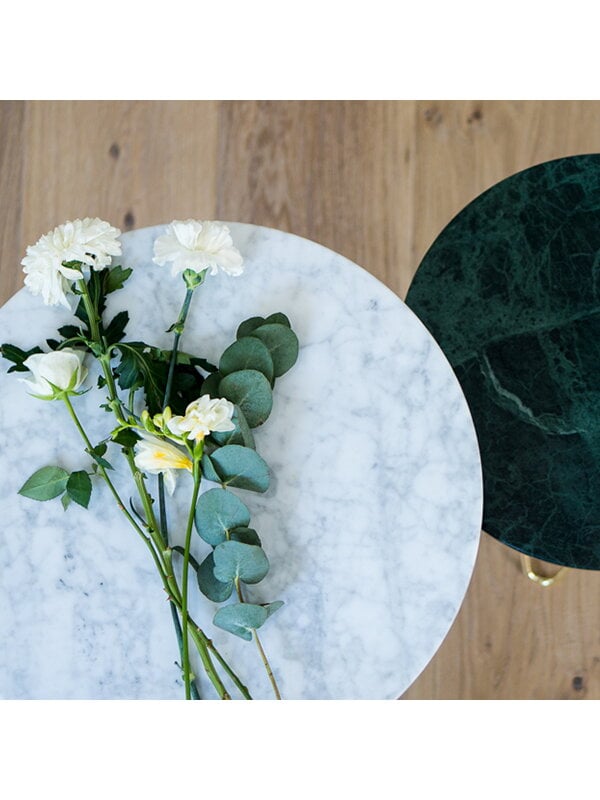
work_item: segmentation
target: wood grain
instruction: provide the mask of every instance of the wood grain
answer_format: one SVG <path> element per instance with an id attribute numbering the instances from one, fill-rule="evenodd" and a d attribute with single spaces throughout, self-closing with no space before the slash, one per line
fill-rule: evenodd
<path id="1" fill-rule="evenodd" d="M 600 150 L 600 103 L 575 101 L 237 102 L 28 102 L 0 102 L 0 298 L 3 302 L 22 284 L 19 263 L 27 244 L 66 218 L 89 215 L 105 218 L 125 230 L 187 217 L 239 220 L 279 228 L 319 241 L 362 265 L 403 297 L 420 260 L 439 232 L 466 203 L 500 179 L 543 160 Z M 594 572 L 571 571 L 556 586 L 544 590 L 521 575 L 518 554 L 484 535 L 471 585 L 464 604 L 445 642 L 424 672 L 403 697 L 409 699 L 600 698 L 600 577 Z"/>

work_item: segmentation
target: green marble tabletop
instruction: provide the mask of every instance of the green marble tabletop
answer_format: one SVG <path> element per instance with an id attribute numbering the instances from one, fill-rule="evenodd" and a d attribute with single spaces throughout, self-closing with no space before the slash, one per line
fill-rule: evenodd
<path id="1" fill-rule="evenodd" d="M 484 478 L 484 530 L 506 544 L 533 557 L 576 568 L 600 570 L 600 155 L 583 155 L 546 162 L 505 179 L 475 199 L 446 226 L 426 254 L 416 274 L 406 300 L 439 342 L 457 375 L 471 409 L 481 449 Z"/>

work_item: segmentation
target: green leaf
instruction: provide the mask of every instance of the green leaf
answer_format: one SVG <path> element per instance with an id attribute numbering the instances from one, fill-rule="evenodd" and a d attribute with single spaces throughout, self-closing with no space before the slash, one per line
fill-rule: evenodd
<path id="1" fill-rule="evenodd" d="M 267 612 L 267 617 L 271 616 L 285 604 L 283 601 L 275 601 L 268 604 L 263 604 L 263 608 L 265 608 Z"/>
<path id="2" fill-rule="evenodd" d="M 270 480 L 269 468 L 265 461 L 252 449 L 238 445 L 226 445 L 213 453 L 210 457 L 211 465 L 219 480 L 222 484 L 258 492 L 264 492 L 268 489 Z"/>
<path id="3" fill-rule="evenodd" d="M 224 397 L 240 407 L 250 427 L 254 428 L 264 423 L 271 412 L 273 403 L 272 390 L 269 382 L 262 373 L 255 370 L 242 370 L 223 377 L 219 385 L 219 396 Z"/>
<path id="4" fill-rule="evenodd" d="M 129 321 L 129 315 L 127 311 L 121 311 L 115 315 L 115 316 L 106 328 L 104 335 L 108 345 L 116 344 L 118 342 L 124 337 L 125 329 Z"/>
<path id="5" fill-rule="evenodd" d="M 234 603 L 226 606 L 218 610 L 213 619 L 213 624 L 248 641 L 252 640 L 252 631 L 260 627 L 264 624 L 268 616 L 267 610 L 263 606 L 246 603 Z"/>
<path id="6" fill-rule="evenodd" d="M 218 394 L 219 390 L 219 384 L 222 378 L 222 375 L 218 371 L 214 372 L 204 379 L 201 390 L 201 395 L 208 395 L 212 398 L 217 398 L 221 395 Z"/>
<path id="7" fill-rule="evenodd" d="M 7 372 L 10 373 L 16 371 L 23 372 L 27 372 L 28 368 L 24 366 L 23 362 L 31 355 L 43 352 L 41 348 L 37 346 L 27 351 L 23 350 L 17 346 L 7 343 L 5 343 L 0 346 L 0 352 L 2 356 L 9 361 L 13 362 L 13 366 L 9 368 Z"/>
<path id="8" fill-rule="evenodd" d="M 35 500 L 44 501 L 54 498 L 63 493 L 66 489 L 69 473 L 65 470 L 59 467 L 53 466 L 49 466 L 40 469 L 33 473 L 21 488 L 18 493 L 24 496 Z"/>
<path id="9" fill-rule="evenodd" d="M 219 370 L 222 376 L 248 369 L 258 371 L 264 375 L 271 384 L 274 374 L 274 365 L 267 346 L 258 338 L 248 336 L 240 339 L 228 347 L 221 357 L 219 364 Z"/>
<path id="10" fill-rule="evenodd" d="M 201 462 L 201 467 L 203 476 L 206 480 L 211 481 L 217 483 L 221 483 L 221 479 L 215 470 L 210 457 L 205 451 L 202 457 Z"/>
<path id="11" fill-rule="evenodd" d="M 62 496 L 61 499 L 61 503 L 63 507 L 64 511 L 66 511 L 72 501 L 72 499 L 68 494 L 66 491 Z"/>
<path id="12" fill-rule="evenodd" d="M 208 544 L 215 546 L 225 541 L 230 531 L 239 527 L 245 528 L 250 523 L 250 514 L 244 503 L 234 494 L 226 490 L 215 488 L 202 494 L 198 501 L 195 512 L 195 526 L 198 533 Z"/>
<path id="13" fill-rule="evenodd" d="M 284 313 L 278 312 L 268 316 L 265 320 L 265 324 L 269 324 L 274 323 L 281 324 L 291 328 L 291 324 L 289 319 Z"/>
<path id="14" fill-rule="evenodd" d="M 142 342 L 119 342 L 115 346 L 121 354 L 120 360 L 116 367 L 119 386 L 123 389 L 139 388 L 143 387 L 149 412 L 152 415 L 161 411 L 168 370 L 168 365 L 160 357 L 160 352 Z"/>
<path id="15" fill-rule="evenodd" d="M 214 575 L 220 582 L 225 582 L 238 579 L 248 584 L 255 584 L 263 579 L 269 571 L 269 562 L 266 555 L 261 547 L 237 541 L 225 541 L 217 546 L 214 551 Z"/>
<path id="16" fill-rule="evenodd" d="M 255 449 L 255 441 L 251 430 L 246 420 L 242 411 L 236 406 L 234 414 L 232 416 L 232 421 L 236 426 L 234 430 L 223 432 L 211 432 L 211 438 L 220 446 L 235 444 L 242 445 L 250 448 Z"/>
<path id="17" fill-rule="evenodd" d="M 235 541 L 260 547 L 261 543 L 259 536 L 255 530 L 247 527 L 240 527 L 230 531 L 230 541 Z"/>
<path id="18" fill-rule="evenodd" d="M 107 447 L 106 443 L 101 443 L 92 449 L 87 449 L 86 447 L 86 452 L 93 458 L 96 463 L 105 469 L 114 469 L 112 465 L 107 460 L 102 457 L 106 451 Z"/>
<path id="19" fill-rule="evenodd" d="M 258 327 L 262 325 L 265 321 L 263 317 L 258 316 L 256 317 L 252 317 L 242 322 L 237 329 L 236 338 L 239 339 L 249 335 L 251 331 Z"/>
<path id="20" fill-rule="evenodd" d="M 109 270 L 105 280 L 105 293 L 108 294 L 122 288 L 124 284 L 132 273 L 132 268 L 126 268 L 124 269 L 120 266 L 115 266 Z"/>
<path id="21" fill-rule="evenodd" d="M 123 447 L 130 448 L 134 446 L 140 437 L 135 431 L 129 428 L 125 428 L 118 431 L 112 435 L 112 440 Z"/>
<path id="22" fill-rule="evenodd" d="M 275 377 L 279 377 L 289 370 L 295 363 L 297 359 L 299 350 L 299 343 L 296 335 L 290 328 L 285 325 L 277 323 L 269 323 L 261 326 L 251 331 L 250 336 L 258 338 L 267 346 L 274 364 L 274 373 Z"/>
<path id="23" fill-rule="evenodd" d="M 210 553 L 200 565 L 197 571 L 197 578 L 199 589 L 206 597 L 214 602 L 223 602 L 230 597 L 234 589 L 234 581 L 229 581 L 221 582 L 214 576 L 214 560 L 213 553 Z"/>
<path id="24" fill-rule="evenodd" d="M 84 508 L 88 508 L 92 490 L 92 484 L 88 473 L 82 470 L 71 473 L 68 479 L 66 487 L 66 491 L 69 497 Z"/>
<path id="25" fill-rule="evenodd" d="M 64 339 L 68 339 L 75 338 L 79 336 L 81 332 L 78 326 L 68 324 L 58 328 L 58 332 Z"/>

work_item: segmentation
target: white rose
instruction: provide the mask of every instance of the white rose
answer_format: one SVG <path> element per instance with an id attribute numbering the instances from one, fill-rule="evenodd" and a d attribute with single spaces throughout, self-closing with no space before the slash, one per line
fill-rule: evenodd
<path id="1" fill-rule="evenodd" d="M 71 282 L 82 278 L 82 274 L 79 270 L 64 266 L 64 262 L 78 262 L 98 271 L 109 265 L 113 256 L 121 255 L 120 230 L 97 218 L 86 218 L 67 222 L 57 227 L 40 238 L 36 244 L 28 247 L 26 256 L 21 263 L 26 276 L 25 285 L 33 294 L 41 295 L 44 302 L 49 305 L 63 304 L 68 307 L 67 294 L 71 293 Z"/>
<path id="2" fill-rule="evenodd" d="M 212 431 L 219 432 L 227 432 L 235 429 L 235 425 L 231 420 L 234 410 L 234 405 L 225 399 L 221 398 L 211 399 L 209 395 L 205 395 L 188 405 L 184 416 L 172 416 L 166 424 L 169 430 L 177 436 L 198 441 L 202 439 Z"/>
<path id="3" fill-rule="evenodd" d="M 154 474 L 163 473 L 167 491 L 172 495 L 174 491 L 176 482 L 176 470 L 185 469 L 191 472 L 193 467 L 192 462 L 186 453 L 167 441 L 143 432 L 137 431 L 143 438 L 135 444 L 135 460 L 136 467 L 145 473 Z"/>
<path id="4" fill-rule="evenodd" d="M 84 364 L 85 352 L 67 348 L 60 350 L 31 355 L 24 362 L 24 366 L 28 368 L 34 377 L 30 379 L 23 378 L 20 380 L 28 386 L 32 395 L 42 399 L 55 399 L 57 395 L 63 392 L 76 393 L 87 377 L 88 371 Z"/>
<path id="5" fill-rule="evenodd" d="M 220 269 L 232 276 L 240 276 L 243 271 L 243 259 L 241 254 L 234 246 L 228 227 L 222 222 L 189 220 L 183 221 L 174 220 L 168 227 L 166 233 L 155 240 L 153 261 L 161 266 L 171 262 L 173 276 L 189 268 L 198 273 L 209 269 L 212 276 Z"/>

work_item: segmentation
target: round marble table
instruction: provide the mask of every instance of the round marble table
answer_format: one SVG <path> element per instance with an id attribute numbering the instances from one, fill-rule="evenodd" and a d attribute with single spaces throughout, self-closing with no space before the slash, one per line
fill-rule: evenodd
<path id="1" fill-rule="evenodd" d="M 478 197 L 448 224 L 425 255 L 408 293 L 407 302 L 437 339 L 454 368 L 468 400 L 478 434 L 484 473 L 484 530 L 506 544 L 532 557 L 575 568 L 600 569 L 600 188 L 600 154 L 557 159 L 510 176 Z"/>
<path id="2" fill-rule="evenodd" d="M 255 433 L 258 449 L 273 470 L 272 486 L 264 496 L 241 491 L 271 562 L 271 572 L 250 594 L 255 601 L 282 599 L 286 605 L 260 631 L 285 699 L 394 698 L 403 692 L 431 659 L 457 614 L 472 572 L 480 534 L 482 495 L 480 463 L 473 425 L 461 389 L 441 350 L 416 317 L 394 294 L 361 268 L 315 243 L 282 232 L 243 224 L 230 224 L 234 241 L 245 257 L 246 269 L 242 277 L 210 276 L 195 298 L 185 336 L 191 350 L 201 340 L 203 354 L 214 361 L 235 337 L 237 323 L 248 316 L 283 311 L 289 316 L 302 344 L 298 364 L 276 383 L 273 414 Z M 72 470 L 88 466 L 62 405 L 30 399 L 20 381 L 3 369 L 0 380 L 0 505 L 3 523 L 0 533 L 0 697 L 9 698 L 182 698 L 177 648 L 168 607 L 146 550 L 120 517 L 103 485 L 95 491 L 88 511 L 73 505 L 64 513 L 58 500 L 39 504 L 16 495 L 19 487 L 34 469 L 57 462 Z M 109 313 L 129 308 L 131 318 L 126 337 L 169 346 L 168 325 L 175 319 L 184 289 L 181 280 L 151 263 L 152 245 L 161 227 L 124 234 L 122 264 L 135 268 L 126 288 L 109 296 Z M 71 319 L 66 309 L 47 308 L 23 289 L 0 310 L 0 339 L 30 348 Z M 248 682 L 255 698 L 272 697 L 254 646 L 212 626 L 213 604 L 194 593 L 193 613 Z M 78 400 L 78 407 L 98 440 L 110 429 L 110 420 L 96 410 L 102 395 L 96 388 Z M 174 498 L 181 514 L 189 488 L 180 483 Z M 195 536 L 194 553 L 201 559 L 208 547 Z M 181 540 L 176 511 L 171 516 L 174 539 Z M 203 696 L 212 697 L 212 688 L 201 680 Z"/>

